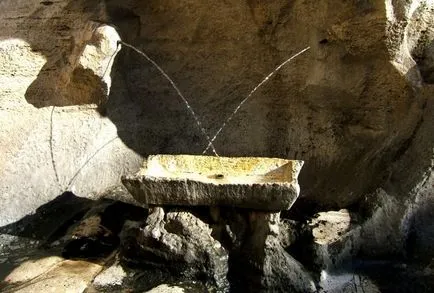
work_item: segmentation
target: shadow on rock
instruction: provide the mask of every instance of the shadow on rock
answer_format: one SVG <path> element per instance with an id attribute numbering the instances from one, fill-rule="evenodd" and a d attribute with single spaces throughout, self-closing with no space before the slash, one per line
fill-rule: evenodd
<path id="1" fill-rule="evenodd" d="M 45 282 L 43 277 L 56 272 L 56 265 L 67 274 L 75 274 L 74 266 L 82 266 L 96 274 L 101 267 L 110 259 L 110 255 L 118 248 L 120 241 L 119 234 L 126 221 L 144 221 L 147 216 L 147 210 L 130 204 L 103 198 L 95 201 L 78 197 L 70 192 L 65 192 L 50 202 L 38 208 L 34 214 L 26 216 L 18 221 L 0 228 L 0 289 L 12 290 L 16 287 L 25 286 L 29 280 L 28 276 L 41 277 L 41 283 Z M 88 282 L 93 280 L 87 275 Z M 73 259 L 69 263 L 65 258 Z M 30 281 L 29 286 L 33 286 Z"/>
<path id="2" fill-rule="evenodd" d="M 82 217 L 90 208 L 95 202 L 89 199 L 78 197 L 71 192 L 64 192 L 53 200 L 39 207 L 34 214 L 28 215 L 16 222 L 2 227 L 0 227 L 0 234 L 6 234 L 33 239 L 41 241 L 49 241 L 50 237 L 56 237 L 55 232 L 59 232 L 62 226 L 66 228 Z"/>

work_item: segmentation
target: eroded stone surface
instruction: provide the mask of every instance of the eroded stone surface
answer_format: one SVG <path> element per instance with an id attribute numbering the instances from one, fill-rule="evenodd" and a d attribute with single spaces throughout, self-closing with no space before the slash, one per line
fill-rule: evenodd
<path id="1" fill-rule="evenodd" d="M 219 206 L 233 206 L 252 209 L 276 211 L 289 209 L 298 197 L 299 189 L 297 178 L 304 162 L 272 158 L 238 157 L 231 158 L 225 157 L 174 155 L 157 155 L 150 156 L 144 167 L 137 175 L 124 177 L 122 181 L 138 202 L 151 205 Z"/>
<path id="2" fill-rule="evenodd" d="M 309 256 L 313 265 L 312 269 L 317 273 L 324 271 L 330 271 L 336 268 L 343 267 L 355 256 L 358 254 L 361 245 L 360 241 L 360 226 L 356 224 L 357 220 L 353 219 L 351 214 L 346 210 L 340 210 L 338 211 L 331 211 L 318 213 L 314 218 L 309 221 L 309 235 L 306 239 L 311 237 L 311 243 L 305 243 L 301 244 L 308 248 L 306 252 Z"/>
<path id="3" fill-rule="evenodd" d="M 351 229 L 351 216 L 347 210 L 341 210 L 335 211 L 323 212 L 319 213 L 315 218 L 311 220 L 309 224 L 312 228 L 312 232 L 315 242 L 319 244 L 329 244 L 335 242 Z"/>
<path id="4" fill-rule="evenodd" d="M 204 292 L 205 288 L 201 287 L 200 285 L 192 284 L 183 284 L 185 285 L 179 284 L 172 285 L 166 284 L 162 284 L 148 291 L 145 292 L 148 293 L 184 293 L 199 293 Z"/>
<path id="5" fill-rule="evenodd" d="M 314 281 L 307 270 L 284 250 L 280 243 L 279 234 L 280 234 L 279 227 L 280 217 L 279 213 L 268 213 L 264 212 L 244 211 L 248 216 L 244 218 L 246 222 L 241 220 L 235 221 L 228 221 L 231 229 L 235 234 L 237 242 L 235 242 L 230 255 L 230 269 L 229 274 L 232 292 L 317 292 Z"/>
<path id="6" fill-rule="evenodd" d="M 322 210 L 350 207 L 381 186 L 385 192 L 374 193 L 373 202 L 379 202 L 366 224 L 364 253 L 378 257 L 390 252 L 423 258 L 432 254 L 433 128 L 432 46 L 433 34 L 433 1 L 294 1 L 242 2 L 208 1 L 206 5 L 197 1 L 184 2 L 169 0 L 164 2 L 63 0 L 53 1 L 2 0 L 0 6 L 0 85 L 0 184 L 1 226 L 15 222 L 67 190 L 72 190 L 81 196 L 92 196 L 119 182 L 120 175 L 136 172 L 144 156 L 157 153 L 201 153 L 207 143 L 170 87 L 142 57 L 125 48 L 117 55 L 112 72 L 112 86 L 107 104 L 98 108 L 94 105 L 72 106 L 105 100 L 107 82 L 103 80 L 99 67 L 83 68 L 83 51 L 87 57 L 101 48 L 95 28 L 111 26 L 128 42 L 149 53 L 176 81 L 211 134 L 218 129 L 220 123 L 264 76 L 290 55 L 309 45 L 310 51 L 285 67 L 244 105 L 215 143 L 219 153 L 237 156 L 273 156 L 306 160 L 306 166 L 300 177 L 304 200 L 310 200 Z M 109 62 L 107 51 L 94 60 Z M 19 238 L 21 242 L 11 247 L 22 247 L 23 241 L 36 242 L 40 240 Z"/>
<path id="7" fill-rule="evenodd" d="M 228 269 L 228 252 L 211 235 L 211 230 L 207 224 L 188 212 L 171 212 L 165 213 L 163 208 L 154 208 L 148 217 L 146 224 L 143 228 L 133 228 L 129 237 L 124 234 L 124 243 L 122 244 L 127 260 L 131 259 L 134 263 L 144 265 L 152 268 L 170 272 L 171 276 L 178 279 L 193 280 L 198 279 L 205 282 L 210 286 L 219 288 L 223 290 L 228 287 L 228 282 L 226 276 Z"/>
<path id="8" fill-rule="evenodd" d="M 124 40 L 149 53 L 176 81 L 202 120 L 204 128 L 212 133 L 219 128 L 220 123 L 264 76 L 292 54 L 309 45 L 310 51 L 285 67 L 247 102 L 216 140 L 216 147 L 223 155 L 244 156 L 260 155 L 302 159 L 308 162 L 300 177 L 305 199 L 338 209 L 356 202 L 389 178 L 390 166 L 405 152 L 417 133 L 424 137 L 418 125 L 432 116 L 432 110 L 422 108 L 432 92 L 429 83 L 432 35 L 432 3 L 428 1 L 324 2 L 317 4 L 299 1 L 290 4 L 277 1 L 262 3 L 232 3 L 228 5 L 215 1 L 205 6 L 198 2 L 188 4 L 171 1 L 161 4 L 144 4 L 139 1 L 123 2 L 56 1 L 52 3 L 2 0 L 1 21 L 5 24 L 1 34 L 1 124 L 0 193 L 5 206 L 2 223 L 11 223 L 68 189 L 85 196 L 92 192 L 99 192 L 118 182 L 119 175 L 135 172 L 144 156 L 154 153 L 200 153 L 207 143 L 173 90 L 142 57 L 124 47 L 116 57 L 112 73 L 112 90 L 108 103 L 98 109 L 93 105 L 52 110 L 48 107 L 106 100 L 106 80 L 97 64 L 110 63 L 108 58 L 117 46 L 107 29 L 115 28 Z M 395 169 L 394 177 L 408 177 L 403 166 L 418 165 L 411 173 L 421 180 L 420 173 L 426 171 L 423 161 L 432 155 L 432 143 L 425 141 L 431 152 L 410 147 L 406 162 Z M 402 188 L 402 197 L 409 196 L 411 188 Z M 396 179 L 392 186 L 409 185 Z M 50 140 L 50 123 L 53 134 Z"/>

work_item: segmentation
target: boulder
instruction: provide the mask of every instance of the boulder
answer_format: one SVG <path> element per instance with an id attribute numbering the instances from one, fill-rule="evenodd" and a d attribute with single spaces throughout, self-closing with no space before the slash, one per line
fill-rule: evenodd
<path id="1" fill-rule="evenodd" d="M 144 227 L 132 226 L 129 231 L 125 231 L 122 245 L 124 260 L 133 260 L 135 265 L 154 269 L 162 271 L 163 275 L 161 279 L 156 278 L 154 286 L 164 282 L 165 278 L 172 278 L 172 280 L 199 280 L 205 282 L 208 286 L 222 290 L 228 287 L 228 282 L 226 278 L 228 267 L 228 253 L 217 240 L 211 236 L 211 230 L 208 225 L 190 213 L 183 211 L 170 211 L 165 213 L 163 208 L 158 207 L 153 209 L 148 218 Z"/>

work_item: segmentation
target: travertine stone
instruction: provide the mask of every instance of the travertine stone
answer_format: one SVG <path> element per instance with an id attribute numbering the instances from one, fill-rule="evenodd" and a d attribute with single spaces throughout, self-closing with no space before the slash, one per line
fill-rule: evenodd
<path id="1" fill-rule="evenodd" d="M 156 155 L 150 156 L 145 166 L 137 175 L 124 177 L 122 181 L 138 202 L 150 205 L 187 205 L 191 206 L 200 205 L 209 206 L 222 205 L 264 210 L 276 211 L 289 209 L 297 198 L 299 193 L 299 188 L 297 177 L 304 162 L 272 158 L 242 157 L 237 158 L 205 156 L 179 155 Z"/>

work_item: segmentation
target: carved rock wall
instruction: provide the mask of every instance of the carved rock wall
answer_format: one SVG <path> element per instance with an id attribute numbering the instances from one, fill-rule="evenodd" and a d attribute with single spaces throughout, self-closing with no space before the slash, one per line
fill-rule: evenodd
<path id="1" fill-rule="evenodd" d="M 229 156 L 264 156 L 306 160 L 300 177 L 301 201 L 321 207 L 343 208 L 359 202 L 380 187 L 406 207 L 395 219 L 402 223 L 403 234 L 431 218 L 428 212 L 419 213 L 414 203 L 432 202 L 431 176 L 433 151 L 432 107 L 433 11 L 432 1 L 281 1 L 206 1 L 114 1 L 47 1 L 5 0 L 0 3 L 0 21 L 3 27 L 0 33 L 0 175 L 1 224 L 8 224 L 19 219 L 66 190 L 89 197 L 119 183 L 120 175 L 135 173 L 145 155 L 160 153 L 200 154 L 207 144 L 182 102 L 164 78 L 144 58 L 125 46 L 116 46 L 119 38 L 144 51 L 170 75 L 193 107 L 210 135 L 218 130 L 222 122 L 259 82 L 280 63 L 307 46 L 311 49 L 287 65 L 249 99 L 215 142 L 218 153 Z"/>

